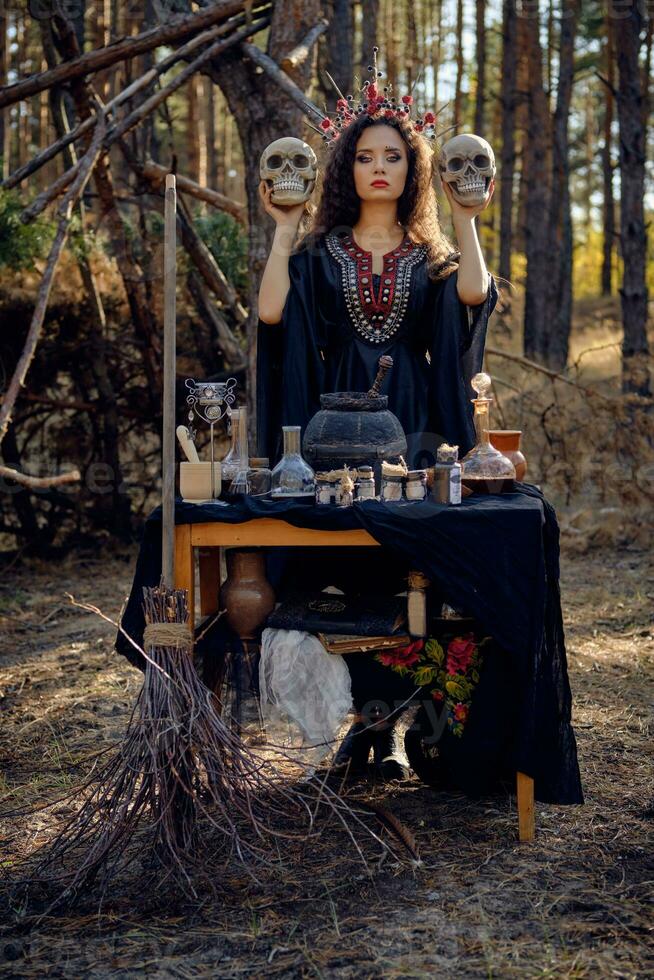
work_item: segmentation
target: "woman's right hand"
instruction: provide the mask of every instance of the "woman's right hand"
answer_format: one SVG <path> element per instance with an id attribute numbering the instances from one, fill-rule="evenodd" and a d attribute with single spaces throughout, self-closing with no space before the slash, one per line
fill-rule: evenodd
<path id="1" fill-rule="evenodd" d="M 273 204 L 271 199 L 272 189 L 265 180 L 261 180 L 259 184 L 259 194 L 265 210 L 274 220 L 277 226 L 288 227 L 297 230 L 305 208 L 305 203 L 283 206 Z"/>

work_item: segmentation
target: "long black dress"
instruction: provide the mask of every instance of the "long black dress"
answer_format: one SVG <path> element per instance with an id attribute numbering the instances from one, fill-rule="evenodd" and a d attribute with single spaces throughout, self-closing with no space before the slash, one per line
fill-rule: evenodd
<path id="1" fill-rule="evenodd" d="M 459 446 L 461 456 L 474 444 L 470 378 L 481 369 L 488 319 L 498 301 L 497 287 L 491 275 L 485 302 L 470 308 L 458 300 L 456 271 L 445 280 L 433 281 L 428 277 L 426 248 L 411 241 L 407 234 L 399 246 L 384 256 L 382 275 L 372 274 L 372 256 L 356 244 L 351 232 L 324 235 L 315 246 L 292 255 L 289 261 L 290 287 L 279 326 L 259 322 L 257 414 L 260 454 L 279 459 L 281 425 L 306 425 L 320 407 L 319 395 L 329 391 L 368 391 L 376 374 L 380 355 L 391 354 L 394 363 L 382 390 L 407 435 L 409 468 L 432 465 L 438 445 L 445 441 Z M 269 557 L 268 574 L 279 595 L 298 588 L 315 589 L 337 584 L 347 592 L 384 590 L 388 594 L 405 589 L 410 563 L 394 560 L 379 561 L 378 550 L 318 549 L 278 549 Z M 348 658 L 356 708 L 375 700 L 389 702 L 402 693 L 401 681 L 370 658 Z"/>
<path id="2" fill-rule="evenodd" d="M 433 281 L 428 278 L 426 249 L 406 237 L 400 246 L 385 255 L 382 276 L 372 275 L 372 256 L 357 246 L 350 233 L 323 235 L 316 245 L 289 257 L 290 287 L 280 324 L 272 325 L 259 321 L 257 415 L 260 453 L 276 461 L 281 452 L 281 425 L 305 425 L 320 408 L 319 395 L 328 391 L 367 391 L 375 377 L 379 355 L 390 354 L 395 362 L 382 390 L 389 398 L 389 409 L 398 417 L 406 433 L 409 449 L 407 462 L 411 468 L 433 463 L 437 446 L 444 441 L 458 445 L 461 457 L 474 444 L 470 378 L 481 369 L 488 319 L 498 300 L 497 287 L 491 275 L 486 300 L 477 307 L 468 307 L 458 299 L 456 271 L 445 280 Z"/>

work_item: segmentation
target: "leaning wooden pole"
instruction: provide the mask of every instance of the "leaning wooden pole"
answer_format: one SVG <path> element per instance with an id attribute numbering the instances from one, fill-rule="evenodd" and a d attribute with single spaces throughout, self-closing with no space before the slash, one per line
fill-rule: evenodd
<path id="1" fill-rule="evenodd" d="M 176 180 L 174 175 L 170 174 L 166 176 L 165 195 L 164 266 L 164 346 L 162 476 L 162 579 L 167 588 L 174 588 L 175 435 L 176 329 L 176 229 L 177 207 Z"/>

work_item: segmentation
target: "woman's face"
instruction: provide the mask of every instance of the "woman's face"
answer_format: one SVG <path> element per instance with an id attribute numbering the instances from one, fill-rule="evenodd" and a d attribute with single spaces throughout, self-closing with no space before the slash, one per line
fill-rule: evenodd
<path id="1" fill-rule="evenodd" d="M 357 141 L 353 171 L 356 191 L 359 199 L 369 201 L 396 201 L 403 192 L 408 169 L 408 161 L 407 146 L 398 131 L 391 126 L 377 125 L 366 128 Z"/>

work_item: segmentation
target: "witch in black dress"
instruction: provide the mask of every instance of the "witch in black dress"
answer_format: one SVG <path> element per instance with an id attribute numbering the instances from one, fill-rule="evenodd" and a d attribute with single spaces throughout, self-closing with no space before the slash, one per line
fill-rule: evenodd
<path id="1" fill-rule="evenodd" d="M 477 238 L 475 216 L 489 204 L 494 188 L 491 182 L 483 204 L 469 208 L 458 204 L 445 184 L 459 246 L 457 252 L 440 229 L 434 183 L 435 169 L 433 149 L 422 128 L 434 118 L 429 114 L 417 125 L 410 120 L 408 104 L 386 108 L 383 97 L 368 85 L 368 111 L 356 115 L 334 140 L 325 170 L 319 207 L 278 207 L 271 203 L 271 189 L 263 180 L 259 189 L 266 210 L 276 221 L 275 237 L 259 293 L 257 408 L 259 453 L 276 462 L 281 453 L 281 425 L 305 425 L 320 408 L 319 394 L 334 391 L 368 391 L 374 379 L 380 355 L 391 354 L 394 365 L 381 390 L 407 435 L 409 468 L 426 467 L 434 462 L 437 447 L 444 441 L 458 446 L 461 457 L 474 445 L 470 378 L 481 369 L 487 325 L 498 298 L 495 281 L 486 269 Z M 307 549 L 307 554 L 289 556 L 285 566 L 285 584 L 338 585 L 348 590 L 397 592 L 406 587 L 407 568 L 364 554 L 334 555 L 334 549 Z M 338 761 L 349 759 L 352 768 L 365 766 L 372 747 L 379 772 L 386 778 L 400 778 L 406 773 L 394 757 L 394 732 L 391 726 L 375 734 L 357 722 L 339 752 Z M 352 671 L 355 708 L 382 698 L 372 659 L 360 657 Z M 293 248 L 301 219 L 309 225 Z"/>

